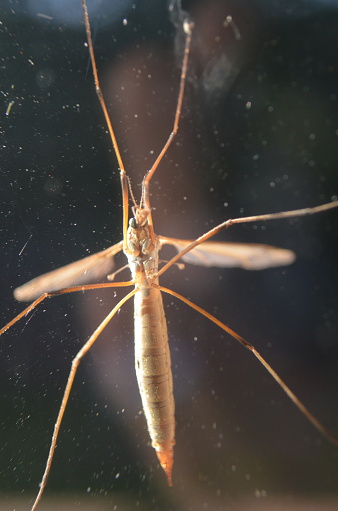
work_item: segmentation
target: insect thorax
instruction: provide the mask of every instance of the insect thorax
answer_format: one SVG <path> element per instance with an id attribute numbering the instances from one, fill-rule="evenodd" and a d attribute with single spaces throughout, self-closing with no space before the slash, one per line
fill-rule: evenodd
<path id="1" fill-rule="evenodd" d="M 151 284 L 158 271 L 158 259 L 159 243 L 156 236 L 153 244 L 151 240 L 150 229 L 148 225 L 136 228 L 129 226 L 127 234 L 127 251 L 125 251 L 131 271 L 133 280 L 137 283 L 146 283 Z"/>

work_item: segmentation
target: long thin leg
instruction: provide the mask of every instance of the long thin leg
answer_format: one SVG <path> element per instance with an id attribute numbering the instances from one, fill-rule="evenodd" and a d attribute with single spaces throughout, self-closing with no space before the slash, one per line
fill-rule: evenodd
<path id="1" fill-rule="evenodd" d="M 114 130 L 112 124 L 101 88 L 98 75 L 97 68 L 93 46 L 91 31 L 86 1 L 82 0 L 82 7 L 83 11 L 88 45 L 92 68 L 96 91 L 105 119 L 118 162 L 120 172 L 123 201 L 123 231 L 124 249 L 126 249 L 126 237 L 128 225 L 128 187 L 126 183 L 126 174 L 124 166 Z"/>
<path id="2" fill-rule="evenodd" d="M 35 511 L 45 489 L 50 471 L 55 450 L 57 443 L 58 436 L 61 424 L 67 404 L 77 370 L 80 362 L 83 357 L 89 350 L 97 339 L 98 337 L 114 316 L 121 306 L 133 296 L 138 291 L 137 287 L 119 301 L 119 302 L 97 328 L 85 344 L 80 350 L 74 358 L 72 362 L 70 371 L 59 411 L 55 425 L 45 469 L 38 494 L 30 511 Z"/>
<path id="3" fill-rule="evenodd" d="M 125 172 L 121 170 L 120 175 L 120 177 L 122 196 L 123 222 L 123 250 L 125 254 L 127 253 L 128 249 L 127 237 L 128 225 L 128 201 L 129 197 L 128 188 L 128 180 L 127 176 Z"/>
<path id="4" fill-rule="evenodd" d="M 304 208 L 302 209 L 276 213 L 260 215 L 231 219 L 221 223 L 198 238 L 175 256 L 165 265 L 158 271 L 157 275 L 158 277 L 164 273 L 183 256 L 197 246 L 220 232 L 236 224 L 240 224 L 265 221 L 272 220 L 305 216 L 320 213 L 338 207 L 338 200 L 311 208 Z"/>
<path id="5" fill-rule="evenodd" d="M 98 75 L 94 52 L 89 19 L 86 1 L 82 0 L 82 7 L 83 11 L 87 37 L 89 52 L 92 65 L 92 69 L 94 78 L 96 91 L 102 108 L 109 132 L 113 145 L 118 162 L 119 168 L 121 171 L 125 172 L 124 166 L 117 142 L 114 130 L 110 119 L 105 101 L 102 92 L 99 80 Z"/>
<path id="6" fill-rule="evenodd" d="M 0 336 L 22 318 L 24 317 L 46 299 L 54 296 L 77 292 L 102 288 L 119 287 L 126 287 L 134 285 L 134 281 L 129 281 L 125 282 L 104 283 L 98 284 L 92 284 L 67 288 L 56 291 L 51 292 L 47 292 L 42 295 L 34 301 L 15 317 L 3 327 L 0 330 Z"/>
<path id="7" fill-rule="evenodd" d="M 318 431 L 333 444 L 338 447 L 338 438 L 331 434 L 329 430 L 317 420 L 315 416 L 311 413 L 274 370 L 255 348 L 255 347 L 238 334 L 215 317 L 203 309 L 181 295 L 167 288 L 161 286 L 157 286 L 160 290 L 177 298 L 182 301 L 214 323 L 240 343 L 244 347 L 250 351 L 260 362 L 288 396 L 296 406 L 307 418 Z"/>
<path id="8" fill-rule="evenodd" d="M 128 188 L 127 184 L 126 173 L 114 130 L 109 116 L 108 111 L 102 92 L 99 80 L 94 52 L 90 25 L 86 1 L 82 0 L 82 6 L 86 30 L 87 39 L 96 91 L 101 105 L 119 165 L 122 191 L 123 201 L 123 228 L 124 250 L 127 249 L 126 239 L 128 224 Z M 143 180 L 141 205 L 149 210 L 148 222 L 152 230 L 152 222 L 149 193 L 149 184 L 153 175 L 172 142 L 177 132 L 180 118 L 185 85 L 193 26 L 192 22 L 185 21 L 183 27 L 186 34 L 186 40 L 181 75 L 179 92 L 174 120 L 173 129 L 159 155 Z"/>
<path id="9" fill-rule="evenodd" d="M 173 128 L 162 150 L 151 168 L 144 178 L 143 185 L 143 198 L 145 207 L 150 208 L 149 191 L 149 184 L 152 177 L 163 157 L 167 151 L 177 133 L 178 129 L 185 86 L 188 63 L 193 25 L 193 23 L 186 21 L 184 24 L 184 30 L 186 34 L 186 40 L 181 75 L 179 92 Z"/>

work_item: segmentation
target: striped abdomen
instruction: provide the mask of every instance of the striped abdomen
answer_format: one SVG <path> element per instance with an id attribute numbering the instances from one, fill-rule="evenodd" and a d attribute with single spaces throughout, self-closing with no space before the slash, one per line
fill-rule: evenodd
<path id="1" fill-rule="evenodd" d="M 171 476 L 173 461 L 173 450 L 175 429 L 173 387 L 167 329 L 161 293 L 157 288 L 142 285 L 135 296 L 135 361 L 136 373 L 144 411 L 152 444 L 156 451 L 159 461 L 167 476 L 169 485 L 172 484 Z"/>

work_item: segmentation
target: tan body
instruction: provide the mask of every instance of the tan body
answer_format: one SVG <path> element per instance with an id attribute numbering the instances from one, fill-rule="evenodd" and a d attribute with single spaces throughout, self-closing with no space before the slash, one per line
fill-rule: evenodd
<path id="1" fill-rule="evenodd" d="M 175 431 L 173 386 L 170 355 L 166 323 L 160 290 L 155 288 L 144 285 L 134 297 L 135 305 L 135 369 L 144 412 L 152 442 L 161 465 L 165 471 L 170 485 L 172 484 L 171 475 L 173 460 L 173 450 Z"/>
<path id="2" fill-rule="evenodd" d="M 173 386 L 167 328 L 161 293 L 158 287 L 158 258 L 159 242 L 156 236 L 153 244 L 149 226 L 139 227 L 133 227 L 129 225 L 125 250 L 134 281 L 138 290 L 134 297 L 135 361 L 136 374 L 144 412 L 148 427 L 149 434 L 161 465 L 166 473 L 169 484 L 172 485 L 173 446 L 175 442 L 175 428 Z"/>

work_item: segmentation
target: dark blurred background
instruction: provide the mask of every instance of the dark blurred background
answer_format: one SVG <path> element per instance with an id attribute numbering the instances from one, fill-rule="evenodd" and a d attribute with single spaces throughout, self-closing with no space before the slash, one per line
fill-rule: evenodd
<path id="1" fill-rule="evenodd" d="M 149 440 L 134 374 L 132 302 L 124 307 L 81 365 L 64 421 L 42 509 L 79 509 L 215 510 L 222 509 L 336 509 L 338 489 L 338 450 L 323 439 L 295 408 L 257 361 L 218 328 L 179 302 L 164 295 L 174 376 L 177 428 L 173 488 L 169 490 Z M 156 232 L 173 237 L 194 238 L 227 218 L 314 206 L 338 197 L 338 1 L 200 0 L 181 4 L 195 23 L 180 132 L 153 179 L 151 191 Z M 117 165 L 95 91 L 86 47 L 80 0 L 2 1 L 0 5 L 1 101 L 1 321 L 3 325 L 24 307 L 13 299 L 12 290 L 31 278 L 112 245 L 121 239 L 121 198 Z M 174 266 L 161 281 L 205 308 L 253 343 L 319 419 L 338 435 L 338 233 L 338 210 L 312 217 L 235 227 L 217 238 L 223 240 L 269 243 L 296 251 L 297 261 L 293 266 L 257 272 L 186 267 L 183 272 Z M 0 338 L 0 453 L 1 509 L 27 509 L 44 470 L 51 434 L 72 358 L 124 291 L 109 290 L 56 298 L 43 304 Z M 170 10 L 166 1 L 142 0 L 134 3 L 103 0 L 88 2 L 99 74 L 124 162 L 137 196 L 144 173 L 150 168 L 171 130 L 177 97 L 184 39 L 181 22 L 185 15 L 176 2 Z M 228 14 L 236 25 L 226 26 Z"/>

